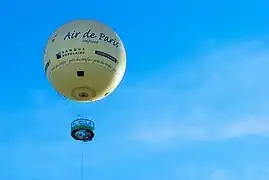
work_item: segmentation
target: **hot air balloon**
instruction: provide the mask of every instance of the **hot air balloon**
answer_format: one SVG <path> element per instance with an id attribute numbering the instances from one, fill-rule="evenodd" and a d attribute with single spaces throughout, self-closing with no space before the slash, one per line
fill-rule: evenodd
<path id="1" fill-rule="evenodd" d="M 102 23 L 91 20 L 76 20 L 65 24 L 55 31 L 48 40 L 45 48 L 44 55 L 43 65 L 46 76 L 54 90 L 66 98 L 78 102 L 93 102 L 103 99 L 114 91 L 121 81 L 124 75 L 126 67 L 126 54 L 125 49 L 121 40 L 114 30 Z M 71 123 L 71 136 L 77 140 L 88 141 L 93 139 L 95 126 L 94 122 L 86 118 L 82 119 L 80 118 Z"/>

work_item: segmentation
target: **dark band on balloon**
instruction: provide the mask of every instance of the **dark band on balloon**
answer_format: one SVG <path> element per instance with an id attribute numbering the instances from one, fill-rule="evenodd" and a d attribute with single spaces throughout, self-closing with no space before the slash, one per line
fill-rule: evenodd
<path id="1" fill-rule="evenodd" d="M 114 57 L 106 53 L 101 51 L 95 50 L 95 54 L 98 55 L 105 57 L 109 59 L 115 63 L 118 63 L 118 60 Z"/>

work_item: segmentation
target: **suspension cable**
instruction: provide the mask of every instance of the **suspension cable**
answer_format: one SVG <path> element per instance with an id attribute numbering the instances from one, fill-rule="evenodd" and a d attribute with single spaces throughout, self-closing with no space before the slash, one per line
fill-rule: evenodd
<path id="1" fill-rule="evenodd" d="M 83 173 L 84 165 L 83 161 L 84 159 L 84 153 L 83 140 L 82 142 L 82 146 L 81 144 L 82 148 L 81 159 L 81 180 L 85 179 L 84 178 L 83 174 L 84 172 Z"/>

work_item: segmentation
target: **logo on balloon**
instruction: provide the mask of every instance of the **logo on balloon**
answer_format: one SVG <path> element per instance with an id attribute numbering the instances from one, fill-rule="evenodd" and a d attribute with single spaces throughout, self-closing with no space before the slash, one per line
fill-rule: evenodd
<path id="1" fill-rule="evenodd" d="M 110 60 L 114 62 L 114 63 L 118 63 L 118 60 L 114 57 L 106 53 L 101 51 L 95 50 L 95 54 L 101 56 L 105 57 Z"/>
<path id="2" fill-rule="evenodd" d="M 45 74 L 47 74 L 47 70 L 51 63 L 50 59 L 46 64 L 45 67 Z"/>
<path id="3" fill-rule="evenodd" d="M 59 34 L 54 34 L 51 38 L 51 42 L 54 43 L 56 38 L 58 35 Z"/>
<path id="4" fill-rule="evenodd" d="M 90 29 L 86 30 L 88 31 L 83 32 L 74 30 L 73 32 L 69 32 L 64 36 L 64 40 L 76 39 L 81 37 L 84 39 L 81 41 L 85 42 L 98 44 L 100 40 L 101 41 L 102 41 L 110 44 L 117 48 L 119 47 L 119 41 L 118 43 L 117 38 L 111 37 L 102 32 L 97 32 L 99 33 L 94 32 Z"/>
<path id="5" fill-rule="evenodd" d="M 74 55 L 84 54 L 84 48 L 68 48 L 70 49 L 66 49 L 61 51 L 56 54 L 56 58 L 59 59 L 60 59 L 67 56 Z"/>

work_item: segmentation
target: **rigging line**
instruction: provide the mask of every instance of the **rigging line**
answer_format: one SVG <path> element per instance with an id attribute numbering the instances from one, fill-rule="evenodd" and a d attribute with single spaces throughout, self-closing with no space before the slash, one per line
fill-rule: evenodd
<path id="1" fill-rule="evenodd" d="M 81 144 L 82 148 L 81 161 L 81 180 L 83 180 L 83 168 L 84 162 L 83 164 L 84 155 L 83 142 L 82 140 L 82 146 Z"/>

